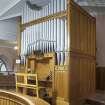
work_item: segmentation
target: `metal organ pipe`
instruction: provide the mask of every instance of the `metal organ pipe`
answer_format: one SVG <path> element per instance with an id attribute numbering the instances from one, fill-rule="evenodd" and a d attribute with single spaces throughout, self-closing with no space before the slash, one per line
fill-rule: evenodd
<path id="1" fill-rule="evenodd" d="M 30 26 L 29 29 L 29 35 L 28 33 L 29 41 L 29 50 L 30 48 L 29 52 L 29 56 L 31 54 L 32 46 L 31 48 L 31 43 L 32 31 L 32 26 Z M 29 11 L 29 20 L 30 22 L 32 17 L 31 16 L 31 9 L 29 8 L 28 7 Z"/>
<path id="2" fill-rule="evenodd" d="M 55 39 L 54 49 L 56 53 L 56 55 L 58 55 L 57 48 L 57 19 L 54 19 L 54 41 Z M 53 13 L 56 13 L 57 11 L 57 5 L 56 0 L 53 0 Z M 56 56 L 56 60 L 58 63 L 58 56 Z"/>
<path id="3" fill-rule="evenodd" d="M 34 52 L 36 49 L 36 25 L 34 25 L 34 39 L 33 37 L 34 41 Z M 34 11 L 34 21 L 36 18 L 36 11 Z"/>
<path id="4" fill-rule="evenodd" d="M 40 39 L 41 41 L 40 29 L 41 29 L 40 26 L 41 23 L 39 23 L 38 26 L 38 40 L 39 46 L 39 50 L 41 50 L 41 42 Z M 40 18 L 40 15 L 38 10 L 38 18 Z"/>
<path id="5" fill-rule="evenodd" d="M 53 53 L 54 49 L 54 20 L 55 19 L 51 20 L 51 50 Z M 52 0 L 51 5 L 51 7 L 50 11 L 51 9 L 51 14 L 53 14 L 54 10 L 54 4 L 53 0 Z"/>
<path id="6" fill-rule="evenodd" d="M 42 23 L 42 51 L 44 54 L 44 23 Z"/>
<path id="7" fill-rule="evenodd" d="M 32 52 L 30 53 L 33 53 L 34 49 L 34 24 L 32 27 L 32 43 L 31 41 L 32 45 Z M 32 20 L 34 20 L 34 13 L 32 9 Z"/>
<path id="8" fill-rule="evenodd" d="M 31 47 L 32 39 L 32 27 L 31 25 L 29 29 L 30 30 L 29 34 L 30 32 L 29 37 L 29 43 L 30 51 L 30 55 L 32 52 L 32 45 Z M 31 15 L 31 9 L 29 7 L 29 14 L 30 12 L 29 20 L 30 22 L 32 18 Z"/>
<path id="9" fill-rule="evenodd" d="M 49 35 L 48 33 L 49 37 L 49 52 L 51 52 L 51 46 L 52 48 L 51 43 L 51 20 L 49 20 Z M 51 3 L 49 3 L 49 10 L 48 8 L 49 12 L 49 16 L 51 13 Z"/>
<path id="10" fill-rule="evenodd" d="M 47 53 L 47 22 L 44 22 L 44 31 L 45 33 L 44 38 L 46 41 L 45 40 L 44 50 L 45 48 L 45 53 Z M 45 6 L 44 11 L 44 16 L 47 16 L 47 6 Z"/>
<path id="11" fill-rule="evenodd" d="M 27 51 L 26 53 L 27 47 L 27 30 L 24 30 L 24 35 L 23 36 L 24 40 L 23 38 L 24 42 L 24 58 L 23 62 L 25 62 L 22 64 L 25 64 L 26 59 L 26 55 Z M 27 14 L 28 16 L 27 11 L 27 5 L 25 3 L 24 16 L 24 23 L 28 22 L 27 21 Z"/>
<path id="12" fill-rule="evenodd" d="M 67 0 L 64 0 L 65 10 L 67 10 Z"/>
<path id="13" fill-rule="evenodd" d="M 27 28 L 28 30 L 27 26 L 25 30 L 26 30 L 25 36 L 26 38 L 26 40 L 24 40 L 26 43 L 25 47 L 26 45 L 26 52 L 28 55 L 28 32 Z M 28 18 L 28 9 L 27 4 L 25 10 L 26 8 L 26 10 L 25 23 L 27 22 Z"/>
<path id="14" fill-rule="evenodd" d="M 60 32 L 61 34 L 60 29 L 60 19 L 57 19 L 57 55 L 58 61 L 58 65 L 60 65 L 61 58 L 60 60 L 61 57 L 60 54 L 60 46 L 61 48 L 60 43 Z M 61 11 L 60 10 L 60 4 L 59 0 L 57 0 L 57 12 Z"/>
<path id="15" fill-rule="evenodd" d="M 51 20 L 47 21 L 49 22 L 49 30 L 48 28 L 49 31 L 48 35 L 49 43 L 49 52 L 51 52 L 51 46 L 52 48 L 51 43 Z M 49 14 L 48 15 L 52 14 L 51 13 L 51 3 L 49 3 L 49 7 L 48 11 L 49 9 Z"/>
<path id="16" fill-rule="evenodd" d="M 30 35 L 29 33 L 30 41 L 30 54 L 32 54 L 32 46 L 33 38 L 32 40 L 33 34 L 33 26 L 30 26 Z M 32 13 L 32 9 L 28 8 L 30 9 L 30 20 L 28 21 L 32 21 L 33 19 Z"/>
<path id="17" fill-rule="evenodd" d="M 43 53 L 52 52 L 56 51 L 57 55 L 57 57 L 58 65 L 62 65 L 67 64 L 67 59 L 66 59 L 68 55 L 69 45 L 69 36 L 67 30 L 67 22 L 66 18 L 61 18 L 63 19 L 55 19 L 51 20 L 38 24 L 28 27 L 22 32 L 21 41 L 22 45 L 21 50 L 21 55 L 31 54 L 33 51 L 37 50 L 41 50 Z M 23 10 L 22 21 L 23 24 L 30 21 L 53 14 L 58 12 L 63 11 L 67 9 L 67 0 L 51 0 L 51 3 L 50 3 L 44 7 L 43 8 L 43 9 L 39 11 L 33 10 L 32 10 L 28 7 L 26 3 L 25 2 L 25 6 Z"/>
<path id="18" fill-rule="evenodd" d="M 25 41 L 23 40 L 24 30 L 21 34 L 21 55 L 20 53 L 21 59 L 21 63 L 23 63 L 23 53 L 24 51 L 23 52 L 24 48 L 23 45 L 25 44 L 23 42 Z M 24 24 L 24 8 L 23 6 L 22 15 L 22 24 Z"/>
<path id="19" fill-rule="evenodd" d="M 29 56 L 30 52 L 30 48 L 29 44 L 30 40 L 29 36 L 30 32 L 30 27 L 28 27 L 26 28 L 27 32 L 27 36 L 26 34 L 27 38 L 27 45 L 26 43 L 27 49 L 27 53 Z M 29 22 L 29 17 L 30 15 L 28 5 L 27 8 L 27 21 L 25 22 Z"/>
<path id="20" fill-rule="evenodd" d="M 46 52 L 48 52 L 48 43 L 49 45 L 48 40 L 48 20 L 46 23 L 46 41 L 47 39 L 46 44 Z M 48 4 L 46 7 L 46 17 L 48 14 Z"/>
<path id="21" fill-rule="evenodd" d="M 42 41 L 43 39 L 42 47 L 42 51 L 44 54 L 44 42 L 45 44 L 44 39 L 44 34 L 45 36 L 44 29 L 44 21 L 42 24 Z M 44 9 L 42 9 L 42 17 L 44 17 Z"/>
<path id="22" fill-rule="evenodd" d="M 65 65 L 67 65 L 67 61 L 68 51 L 67 53 L 68 49 L 68 41 L 67 28 L 67 21 L 65 19 Z"/>
<path id="23" fill-rule="evenodd" d="M 40 33 L 39 31 L 40 35 L 40 40 L 39 38 L 40 46 L 40 50 L 42 53 L 42 31 L 41 33 L 42 29 L 42 23 L 39 24 L 40 28 Z"/>

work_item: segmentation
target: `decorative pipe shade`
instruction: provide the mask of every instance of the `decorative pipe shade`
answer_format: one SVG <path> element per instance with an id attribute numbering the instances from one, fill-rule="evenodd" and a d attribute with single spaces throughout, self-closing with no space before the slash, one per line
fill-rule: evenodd
<path id="1" fill-rule="evenodd" d="M 42 6 L 42 7 L 49 4 L 50 1 L 51 3 L 51 0 L 30 0 L 32 4 L 37 4 L 38 6 Z"/>

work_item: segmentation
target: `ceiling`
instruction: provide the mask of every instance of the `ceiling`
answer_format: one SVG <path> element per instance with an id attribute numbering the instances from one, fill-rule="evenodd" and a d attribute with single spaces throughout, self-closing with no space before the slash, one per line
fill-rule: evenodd
<path id="1" fill-rule="evenodd" d="M 105 0 L 75 0 L 75 2 L 76 2 L 80 5 L 87 11 L 93 15 L 101 14 L 102 16 L 104 14 L 105 16 Z"/>
<path id="2" fill-rule="evenodd" d="M 98 5 L 96 6 L 100 5 L 103 5 L 104 7 L 105 3 L 105 0 L 75 0 L 76 2 L 80 2 L 84 5 L 95 5 L 93 6 Z"/>
<path id="3" fill-rule="evenodd" d="M 9 9 L 13 8 L 16 4 L 20 2 L 22 0 L 0 0 L 0 16 L 7 12 Z"/>
<path id="4" fill-rule="evenodd" d="M 22 11 L 21 12 L 23 5 L 24 7 L 24 1 L 26 0 L 0 0 L 0 20 L 2 20 L 18 16 L 20 16 Z M 104 13 L 105 4 L 105 0 L 73 0 L 76 2 L 80 5 L 84 7 L 87 11 L 92 12 Z M 41 5 L 45 5 L 46 3 L 50 1 L 51 0 L 31 0 L 32 3 L 36 3 Z"/>
<path id="5" fill-rule="evenodd" d="M 22 12 L 22 9 L 24 5 L 24 2 L 27 0 L 0 0 L 0 20 L 2 20 L 15 17 L 20 16 Z M 34 3 L 40 5 L 38 6 L 43 6 L 49 3 L 51 0 L 30 0 L 32 4 Z"/>

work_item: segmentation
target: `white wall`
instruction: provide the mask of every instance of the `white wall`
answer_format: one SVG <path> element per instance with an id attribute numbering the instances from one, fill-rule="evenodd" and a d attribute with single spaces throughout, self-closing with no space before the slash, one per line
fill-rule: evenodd
<path id="1" fill-rule="evenodd" d="M 97 62 L 98 66 L 104 66 L 105 68 L 105 15 L 97 15 L 96 18 L 96 36 L 97 50 Z"/>
<path id="2" fill-rule="evenodd" d="M 6 20 L 0 21 L 0 39 L 4 40 L 15 41 L 17 40 L 17 36 L 18 32 L 17 29 L 18 27 L 16 19 L 9 19 L 11 20 Z"/>

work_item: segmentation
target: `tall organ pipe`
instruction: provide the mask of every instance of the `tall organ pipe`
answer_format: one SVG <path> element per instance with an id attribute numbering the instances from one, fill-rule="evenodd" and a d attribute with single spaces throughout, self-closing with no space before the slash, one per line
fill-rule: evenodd
<path id="1" fill-rule="evenodd" d="M 29 46 L 30 44 L 30 54 L 32 54 L 32 37 L 33 35 L 32 30 L 33 32 L 32 27 L 34 26 L 30 26 L 30 34 L 29 35 L 30 41 Z M 29 21 L 33 20 L 32 19 L 32 11 L 29 7 L 30 13 Z"/>
<path id="2" fill-rule="evenodd" d="M 45 34 L 44 29 L 44 21 L 42 24 L 42 38 L 43 42 L 42 47 L 42 51 L 44 54 L 44 42 L 45 44 L 44 37 Z M 42 11 L 42 18 L 44 15 L 44 8 Z"/>
<path id="3" fill-rule="evenodd" d="M 34 52 L 36 49 L 36 25 L 34 25 L 33 29 L 34 27 Z M 36 19 L 36 11 L 34 11 L 34 19 Z"/>
<path id="4" fill-rule="evenodd" d="M 39 38 L 40 46 L 40 51 L 42 51 L 42 36 L 41 38 L 42 34 L 42 31 L 41 33 L 42 27 L 41 28 L 42 24 L 41 22 L 39 25 L 40 28 L 39 29 L 40 40 Z"/>
<path id="5" fill-rule="evenodd" d="M 43 40 L 47 39 L 45 37 L 45 29 L 46 31 L 45 27 L 45 23 L 44 21 L 42 25 L 43 27 Z M 45 53 L 45 41 L 43 41 L 43 53 Z M 45 7 L 43 7 L 42 14 L 43 12 L 43 17 L 45 17 Z"/>
<path id="6" fill-rule="evenodd" d="M 60 34 L 59 36 L 60 32 L 60 22 L 58 18 L 57 20 L 57 55 L 58 65 L 60 65 L 60 46 L 59 41 L 60 43 L 60 36 L 59 38 Z"/>
<path id="7" fill-rule="evenodd" d="M 24 30 L 21 34 L 21 63 L 23 63 L 23 54 L 24 50 L 23 52 L 24 49 L 23 45 L 25 44 L 23 42 L 25 41 L 23 40 Z M 22 15 L 22 24 L 24 24 L 24 8 L 23 6 Z"/>
<path id="8" fill-rule="evenodd" d="M 51 27 L 52 23 L 51 25 L 51 20 L 49 20 L 49 51 L 50 53 L 52 48 L 51 41 L 51 30 L 52 32 Z M 49 3 L 49 16 L 51 13 L 51 3 Z"/>
<path id="9" fill-rule="evenodd" d="M 61 65 L 65 64 L 64 63 L 64 55 L 63 50 L 64 52 L 64 40 L 63 42 L 64 38 L 64 29 L 63 18 L 61 21 L 61 45 L 60 43 L 61 47 Z"/>
<path id="10" fill-rule="evenodd" d="M 51 20 L 49 20 L 48 23 L 48 52 L 51 52 L 51 42 L 50 44 L 51 36 L 51 32 L 50 34 L 51 30 Z M 50 4 L 48 4 L 48 15 L 49 15 L 51 11 L 50 10 Z"/>
<path id="11" fill-rule="evenodd" d="M 28 32 L 27 33 L 27 44 L 28 56 L 30 53 L 30 36 L 29 38 L 30 32 L 30 26 L 26 28 Z M 29 22 L 30 18 L 29 20 L 30 16 L 30 11 L 27 5 L 27 22 Z"/>
<path id="12" fill-rule="evenodd" d="M 44 45 L 43 36 L 44 32 L 43 31 L 43 23 L 41 23 L 41 33 L 40 31 L 41 35 L 41 40 L 42 40 L 41 45 L 42 53 L 43 51 L 43 43 Z M 43 16 L 43 8 L 40 13 L 41 15 L 42 18 Z"/>
<path id="13" fill-rule="evenodd" d="M 55 40 L 54 49 L 56 52 L 57 54 L 57 23 L 55 18 L 54 20 L 54 38 Z M 57 9 L 57 5 L 56 0 L 53 0 L 53 13 L 56 13 Z M 56 58 L 56 60 L 57 60 L 57 59 Z"/>
<path id="14" fill-rule="evenodd" d="M 48 36 L 47 38 L 48 34 L 48 21 L 46 21 L 45 23 L 45 27 L 46 31 L 45 29 L 46 34 L 45 32 L 46 38 L 46 54 L 48 51 Z M 48 14 L 48 4 L 45 9 L 46 17 Z"/>
<path id="15" fill-rule="evenodd" d="M 45 44 L 45 51 L 47 54 L 47 22 L 45 22 L 45 29 L 44 27 L 45 32 L 45 36 L 44 37 L 46 41 Z M 47 11 L 45 7 L 46 12 L 45 10 L 45 12 L 46 14 L 44 15 L 47 15 Z"/>
<path id="16" fill-rule="evenodd" d="M 26 41 L 25 39 L 26 43 L 26 48 L 27 52 L 26 50 L 28 56 L 29 51 L 28 44 L 28 27 L 26 27 L 26 32 L 25 37 L 26 35 Z M 28 22 L 28 14 L 29 16 L 28 11 L 28 6 L 26 4 L 26 17 L 25 15 L 26 18 L 25 23 Z"/>
<path id="17" fill-rule="evenodd" d="M 64 23 L 64 19 L 61 19 L 61 65 L 64 65 L 64 50 L 65 44 L 64 46 L 65 41 L 64 38 L 65 40 L 65 35 L 64 30 L 65 32 L 64 28 L 65 24 Z M 65 8 L 65 5 L 64 0 L 61 2 L 61 10 L 62 12 Z"/>
<path id="18" fill-rule="evenodd" d="M 65 10 L 67 10 L 67 0 L 64 0 L 65 4 Z"/>
<path id="19" fill-rule="evenodd" d="M 60 19 L 57 19 L 57 37 L 58 35 L 57 40 L 57 48 L 58 54 L 57 55 L 58 61 L 58 65 L 60 65 L 61 60 L 60 49 L 61 45 L 60 47 L 60 35 L 61 31 L 60 24 Z M 61 11 L 60 10 L 60 5 L 59 0 L 57 0 L 57 12 Z"/>
<path id="20" fill-rule="evenodd" d="M 32 35 L 33 37 L 32 33 L 33 29 L 32 31 L 32 26 L 30 26 L 30 34 L 29 35 L 30 41 L 29 46 L 30 44 L 30 55 L 32 52 L 32 43 L 31 45 L 32 41 Z M 32 19 L 32 11 L 29 7 L 30 13 L 29 21 L 33 20 Z"/>
<path id="21" fill-rule="evenodd" d="M 57 33 L 56 35 L 57 31 L 56 33 L 57 30 L 56 19 L 54 19 L 54 34 L 53 32 L 54 36 L 54 51 L 56 51 L 56 44 L 57 46 L 56 42 L 57 38 L 56 40 Z"/>
<path id="22" fill-rule="evenodd" d="M 46 31 L 47 29 L 47 37 L 46 35 L 47 43 L 46 44 L 47 52 L 49 52 L 49 41 L 48 43 L 49 39 L 48 41 L 49 28 L 49 23 L 48 20 L 46 25 L 47 25 Z M 46 9 L 47 17 L 49 13 L 48 9 L 49 6 L 49 4 Z"/>
<path id="23" fill-rule="evenodd" d="M 44 21 L 42 24 L 42 33 L 41 31 L 42 35 L 42 51 L 44 54 Z M 43 15 L 42 14 L 42 16 L 43 16 Z"/>
<path id="24" fill-rule="evenodd" d="M 36 33 L 35 31 L 36 39 L 36 50 L 38 50 L 38 41 L 37 43 L 38 37 L 37 31 L 38 27 L 37 29 L 38 25 L 37 23 L 35 28 L 36 30 L 35 29 Z M 37 10 L 36 12 L 36 20 L 37 18 Z"/>
<path id="25" fill-rule="evenodd" d="M 27 44 L 26 46 L 27 42 L 27 30 L 24 30 L 24 35 L 23 36 L 24 40 L 23 38 L 24 44 L 24 63 L 25 65 L 26 56 L 27 48 Z M 28 22 L 27 21 L 27 5 L 25 3 L 24 16 L 24 23 Z"/>
<path id="26" fill-rule="evenodd" d="M 51 52 L 56 50 L 57 52 L 57 56 L 58 64 L 64 64 L 64 56 L 67 56 L 67 52 L 69 48 L 69 37 L 67 31 L 67 26 L 66 19 L 52 19 L 54 20 L 49 20 L 49 21 L 34 25 L 26 28 L 27 29 L 23 32 L 22 33 L 22 47 L 23 51 L 21 51 L 21 54 L 26 55 L 26 53 L 32 53 L 33 50 L 42 50 L 42 52 Z M 34 19 L 37 19 L 41 17 L 47 16 L 54 13 L 62 11 L 66 9 L 67 9 L 67 0 L 52 0 L 51 3 L 44 7 L 43 6 L 43 10 L 37 11 L 33 10 L 35 11 L 30 10 L 26 4 L 25 5 L 23 16 L 23 23 L 29 22 L 30 21 Z M 28 45 L 28 50 L 27 48 Z M 65 50 L 65 55 L 64 53 Z M 56 44 L 55 42 L 56 40 Z M 66 65 L 66 62 L 65 63 Z"/>
<path id="27" fill-rule="evenodd" d="M 50 22 L 51 26 L 50 24 L 51 28 L 50 26 L 51 30 L 50 28 L 51 32 L 50 35 L 51 33 L 51 43 L 50 41 L 51 45 L 51 52 L 55 51 L 54 50 L 54 35 L 53 37 L 54 31 L 53 33 L 54 29 L 53 27 L 54 21 L 52 19 Z M 50 4 L 50 13 L 53 14 L 53 0 L 52 0 Z"/>
<path id="28" fill-rule="evenodd" d="M 65 20 L 65 65 L 67 65 L 68 51 L 67 53 L 68 49 L 68 40 L 67 27 L 67 20 Z"/>
<path id="29" fill-rule="evenodd" d="M 34 44 L 33 46 L 34 40 L 34 25 L 32 25 L 32 43 L 31 41 L 32 48 L 32 52 L 31 52 L 33 55 L 34 48 Z M 32 16 L 32 20 L 34 20 L 34 14 L 33 10 L 31 10 Z"/>

